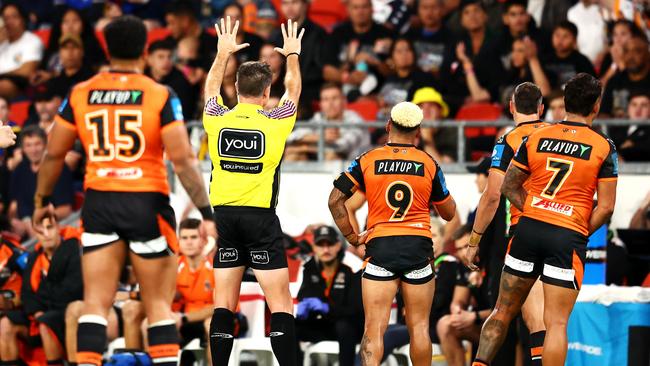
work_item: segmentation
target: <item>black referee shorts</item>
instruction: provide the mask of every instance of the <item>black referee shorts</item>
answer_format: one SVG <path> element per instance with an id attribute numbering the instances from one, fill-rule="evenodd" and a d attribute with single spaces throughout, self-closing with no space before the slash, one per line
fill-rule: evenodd
<path id="1" fill-rule="evenodd" d="M 214 268 L 231 268 L 243 266 L 259 270 L 267 270 L 287 268 L 287 260 L 283 240 L 283 234 L 279 220 L 274 210 L 254 207 L 218 206 L 214 206 L 214 215 L 218 231 L 218 252 L 215 256 L 213 264 Z"/>

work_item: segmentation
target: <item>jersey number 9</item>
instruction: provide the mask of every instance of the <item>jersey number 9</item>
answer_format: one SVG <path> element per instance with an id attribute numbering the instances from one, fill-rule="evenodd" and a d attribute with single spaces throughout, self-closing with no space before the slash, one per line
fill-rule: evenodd
<path id="1" fill-rule="evenodd" d="M 408 183 L 401 181 L 397 181 L 392 183 L 387 187 L 385 196 L 387 205 L 394 211 L 389 220 L 390 221 L 403 221 L 408 212 L 413 202 L 413 192 L 411 187 Z"/>

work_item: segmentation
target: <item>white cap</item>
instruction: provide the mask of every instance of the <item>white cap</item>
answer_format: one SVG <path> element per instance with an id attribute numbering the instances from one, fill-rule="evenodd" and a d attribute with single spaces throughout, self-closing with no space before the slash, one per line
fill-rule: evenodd
<path id="1" fill-rule="evenodd" d="M 400 102 L 393 107 L 390 115 L 392 122 L 400 126 L 407 128 L 411 128 L 419 126 L 423 119 L 423 113 L 420 107 L 413 103 L 409 102 Z"/>

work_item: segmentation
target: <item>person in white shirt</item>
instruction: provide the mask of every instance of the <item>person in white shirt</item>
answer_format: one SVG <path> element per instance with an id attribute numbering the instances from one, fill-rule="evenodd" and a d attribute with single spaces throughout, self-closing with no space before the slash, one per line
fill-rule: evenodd
<path id="1" fill-rule="evenodd" d="M 607 27 L 603 17 L 603 10 L 597 0 L 581 0 L 568 10 L 567 15 L 567 19 L 578 27 L 578 37 L 577 41 L 579 51 L 589 58 L 591 62 L 597 65 L 601 63 L 603 56 L 604 58 L 607 42 Z"/>
<path id="2" fill-rule="evenodd" d="M 32 33 L 26 30 L 27 22 L 27 14 L 19 5 L 12 3 L 6 3 L 0 11 L 4 25 L 6 36 L 0 43 L 0 96 L 11 99 L 20 93 L 28 84 L 28 80 L 29 76 L 35 73 L 42 56 L 43 50 L 43 46 L 39 38 Z"/>

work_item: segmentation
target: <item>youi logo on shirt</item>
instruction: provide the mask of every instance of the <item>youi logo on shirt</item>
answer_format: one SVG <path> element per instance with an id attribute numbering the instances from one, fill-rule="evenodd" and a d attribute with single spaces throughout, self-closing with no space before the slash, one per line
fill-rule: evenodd
<path id="1" fill-rule="evenodd" d="M 265 137 L 262 131 L 252 130 L 230 129 L 226 128 L 221 130 L 219 134 L 218 147 L 219 156 L 224 157 L 247 159 L 258 159 L 265 155 Z"/>

